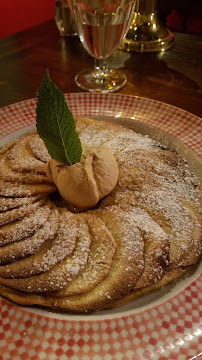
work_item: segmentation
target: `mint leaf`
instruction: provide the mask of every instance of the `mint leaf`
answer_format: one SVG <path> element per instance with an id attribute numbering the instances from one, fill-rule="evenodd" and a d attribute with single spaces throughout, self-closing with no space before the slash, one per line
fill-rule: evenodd
<path id="1" fill-rule="evenodd" d="M 42 139 L 51 157 L 56 160 L 70 165 L 79 162 L 81 157 L 82 152 L 81 143 L 77 134 L 74 120 L 72 114 L 69 109 L 62 93 L 51 80 L 49 74 L 48 69 L 43 78 L 39 91 L 36 112 L 36 123 L 38 134 Z"/>

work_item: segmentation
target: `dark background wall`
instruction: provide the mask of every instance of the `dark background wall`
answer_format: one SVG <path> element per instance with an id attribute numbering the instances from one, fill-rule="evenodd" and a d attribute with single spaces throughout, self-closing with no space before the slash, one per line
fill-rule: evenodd
<path id="1" fill-rule="evenodd" d="M 183 31 L 191 33 L 197 33 L 202 34 L 202 0 L 157 0 L 157 7 L 159 15 L 164 24 L 166 24 L 175 30 L 179 31 Z"/>
<path id="2" fill-rule="evenodd" d="M 55 0 L 7 0 L 0 0 L 0 38 L 7 36 L 45 21 L 54 18 L 54 8 Z M 157 0 L 157 7 L 159 14 L 159 16 L 165 24 L 175 30 L 202 34 L 202 0 Z"/>

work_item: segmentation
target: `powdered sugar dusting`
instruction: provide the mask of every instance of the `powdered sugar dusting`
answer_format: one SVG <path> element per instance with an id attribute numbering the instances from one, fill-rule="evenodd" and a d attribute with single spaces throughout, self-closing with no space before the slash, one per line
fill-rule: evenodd
<path id="1" fill-rule="evenodd" d="M 11 209 L 20 207 L 21 206 L 27 205 L 36 201 L 39 197 L 38 195 L 36 196 L 31 197 L 13 198 L 6 198 L 0 197 L 0 212 L 2 212 L 7 211 Z"/>
<path id="2" fill-rule="evenodd" d="M 34 135 L 29 141 L 29 145 L 35 157 L 44 162 L 45 164 L 50 158 L 50 156 L 41 138 L 37 135 Z"/>
<path id="3" fill-rule="evenodd" d="M 0 244 L 1 246 L 10 243 L 21 240 L 21 239 L 26 237 L 32 234 L 47 220 L 47 216 L 49 215 L 50 210 L 49 206 L 46 206 L 39 208 L 25 217 L 20 221 L 18 221 L 14 223 L 10 226 L 11 225 L 5 226 L 0 228 Z"/>
<path id="4" fill-rule="evenodd" d="M 20 207 L 19 209 L 13 209 L 9 211 L 1 213 L 0 214 L 0 225 L 4 225 L 10 223 L 11 223 L 16 220 L 18 220 L 24 217 L 25 215 L 30 213 L 31 212 L 36 210 L 39 206 L 43 206 L 44 203 L 46 199 L 44 198 L 41 199 L 31 204 L 30 203 Z M 1 245 L 1 241 L 0 239 L 0 243 Z"/>
<path id="5" fill-rule="evenodd" d="M 9 161 L 9 166 L 13 169 L 19 171 L 17 172 L 32 171 L 43 173 L 45 172 L 44 167 L 44 163 L 37 158 L 33 156 L 33 153 L 29 145 L 29 141 L 31 141 L 35 137 L 31 133 L 30 137 L 29 135 L 21 138 L 12 148 L 8 153 L 7 157 Z"/>
<path id="6" fill-rule="evenodd" d="M 33 261 L 31 273 L 32 274 L 48 271 L 51 267 L 60 262 L 68 255 L 71 255 L 74 249 L 76 241 L 78 234 L 78 227 L 76 217 L 72 215 L 68 212 L 64 212 L 60 215 L 59 222 L 59 226 L 57 234 L 50 247 L 42 256 L 39 261 Z"/>
<path id="7" fill-rule="evenodd" d="M 151 236 L 157 239 L 162 242 L 167 242 L 168 237 L 167 235 L 159 225 L 151 218 L 147 212 L 142 209 L 138 208 L 132 207 L 129 212 L 130 215 L 136 225 L 140 230 L 144 232 L 144 235 L 148 240 Z"/>
<path id="8" fill-rule="evenodd" d="M 28 292 L 32 292 L 36 291 L 40 293 L 41 292 L 61 290 L 83 269 L 87 261 L 89 253 L 90 243 L 90 239 L 87 225 L 82 222 L 79 226 L 79 232 L 78 241 L 74 252 L 72 256 L 68 256 L 58 264 L 57 264 L 48 271 L 37 275 L 31 276 L 27 278 L 15 279 L 6 279 L 7 285 L 11 286 L 16 289 L 22 290 Z"/>
<path id="9" fill-rule="evenodd" d="M 88 291 L 103 280 L 107 275 L 110 269 L 113 258 L 115 252 L 116 246 L 115 242 L 111 234 L 102 220 L 91 216 L 88 216 L 87 218 L 92 240 L 88 260 L 84 271 L 79 274 L 67 287 L 63 292 L 63 294 L 77 294 L 84 293 Z"/>
<path id="10" fill-rule="evenodd" d="M 0 254 L 1 264 L 10 262 L 12 263 L 7 265 L 0 267 L 0 275 L 6 277 L 12 276 L 15 277 L 22 277 L 26 276 L 26 274 L 30 275 L 32 271 L 32 267 L 31 258 L 28 258 L 26 263 L 26 260 L 22 262 L 18 261 L 17 265 L 12 261 L 22 259 L 28 256 L 32 255 L 38 251 L 38 250 L 45 241 L 50 240 L 55 236 L 58 228 L 58 220 L 59 216 L 57 209 L 51 211 L 50 215 L 45 222 L 46 217 L 44 216 L 43 221 L 44 219 L 43 225 L 31 236 L 29 236 L 22 240 L 14 243 L 6 248 L 0 248 Z M 28 263 L 28 269 L 25 267 Z M 46 214 L 48 217 L 48 212 Z"/>
<path id="11" fill-rule="evenodd" d="M 112 135 L 112 131 L 113 130 L 103 129 L 99 126 L 100 124 L 99 123 L 97 124 L 90 125 L 80 133 L 80 139 L 82 143 L 88 146 L 99 146 L 103 145 L 107 141 L 111 139 Z M 95 131 L 99 128 L 99 132 Z"/>

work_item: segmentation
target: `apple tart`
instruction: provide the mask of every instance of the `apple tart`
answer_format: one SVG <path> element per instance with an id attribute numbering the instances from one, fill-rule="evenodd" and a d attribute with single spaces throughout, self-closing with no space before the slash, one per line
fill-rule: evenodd
<path id="1" fill-rule="evenodd" d="M 186 162 L 180 155 L 155 141 L 132 130 L 113 123 L 101 122 L 86 118 L 76 118 L 76 127 L 82 146 L 91 147 L 103 147 L 110 150 L 116 159 L 119 173 L 117 183 L 112 191 L 95 205 L 87 209 L 79 208 L 62 199 L 55 185 L 47 175 L 45 169 L 50 157 L 43 142 L 34 130 L 0 149 L 0 293 L 17 303 L 25 305 L 37 305 L 62 311 L 89 312 L 121 305 L 158 288 L 179 277 L 199 259 L 201 252 L 201 199 L 199 181 L 192 175 Z"/>

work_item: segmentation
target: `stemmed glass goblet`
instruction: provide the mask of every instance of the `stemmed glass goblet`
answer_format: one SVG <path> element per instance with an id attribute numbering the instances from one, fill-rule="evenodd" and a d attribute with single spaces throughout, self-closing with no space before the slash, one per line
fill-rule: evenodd
<path id="1" fill-rule="evenodd" d="M 125 85 L 127 80 L 126 76 L 119 70 L 109 69 L 107 62 L 107 60 L 120 45 L 129 28 L 133 14 L 136 0 L 69 0 L 69 5 L 75 20 L 77 26 L 77 30 L 81 41 L 84 47 L 91 56 L 94 57 L 94 69 L 84 69 L 76 75 L 75 80 L 78 86 L 85 90 L 93 92 L 101 92 L 105 93 L 117 91 Z"/>

